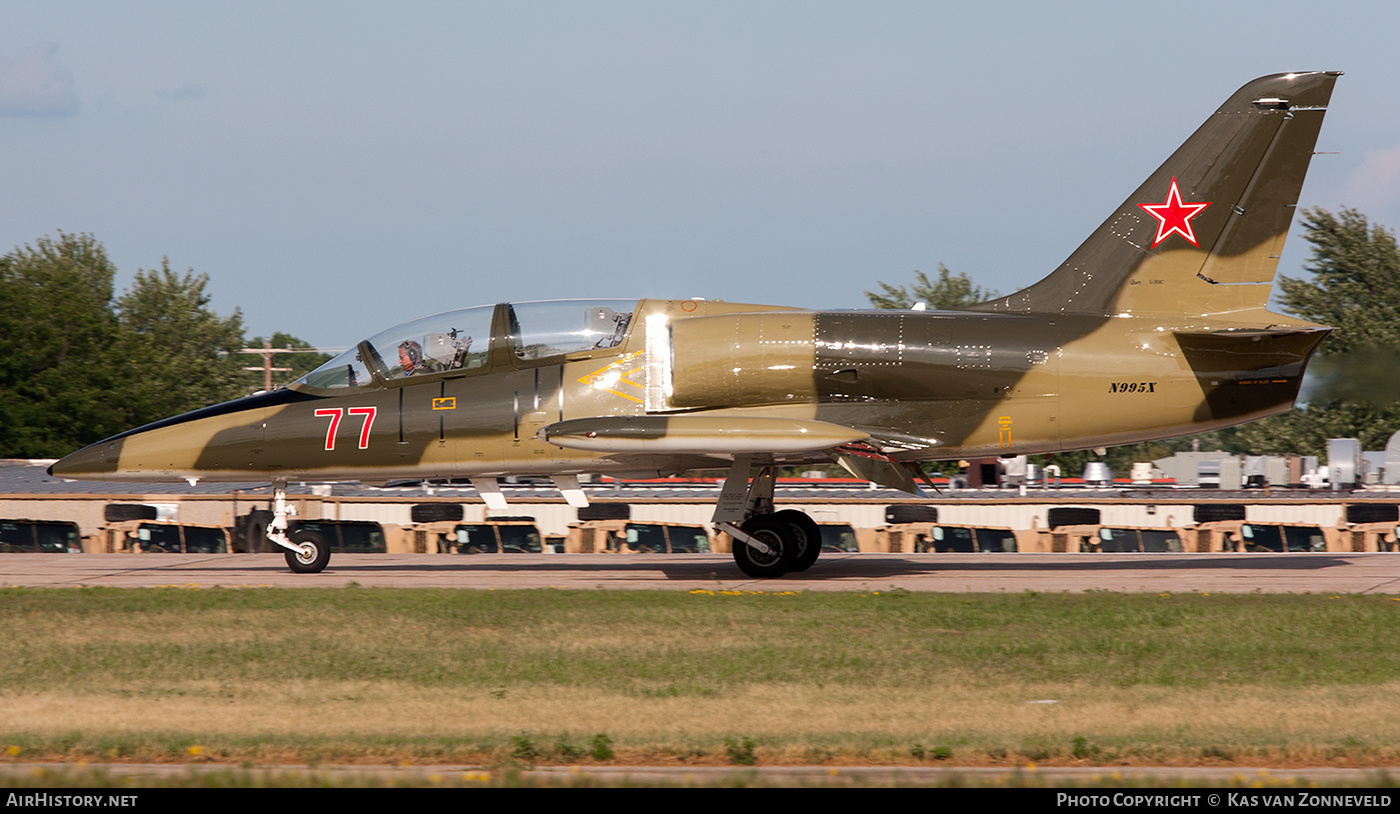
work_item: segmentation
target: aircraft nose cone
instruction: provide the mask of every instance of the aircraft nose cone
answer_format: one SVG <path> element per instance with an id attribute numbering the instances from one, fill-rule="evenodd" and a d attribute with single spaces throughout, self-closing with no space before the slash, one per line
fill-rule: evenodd
<path id="1" fill-rule="evenodd" d="M 81 449 L 59 460 L 49 467 L 47 471 L 51 476 L 77 479 L 97 477 L 115 472 L 121 445 L 121 441 L 103 441 Z"/>

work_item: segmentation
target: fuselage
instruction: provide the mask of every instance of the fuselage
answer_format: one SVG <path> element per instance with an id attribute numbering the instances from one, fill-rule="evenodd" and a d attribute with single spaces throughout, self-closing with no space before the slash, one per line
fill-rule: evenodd
<path id="1" fill-rule="evenodd" d="M 86 447 L 53 465 L 54 476 L 156 481 L 196 478 L 213 481 L 361 480 L 596 473 L 653 476 L 726 465 L 736 451 L 782 463 L 830 461 L 836 448 L 859 436 L 861 446 L 898 462 L 1051 452 L 1159 439 L 1235 424 L 1287 410 L 1296 396 L 1305 364 L 1325 331 L 1295 320 L 1249 325 L 1164 321 L 1160 316 L 908 311 L 815 311 L 695 299 L 505 304 L 445 313 L 384 332 L 286 389 L 249 397 L 149 425 Z M 611 446 L 550 432 L 581 419 L 619 420 L 649 416 L 648 430 Z M 583 315 L 587 331 L 574 331 L 570 315 Z"/>

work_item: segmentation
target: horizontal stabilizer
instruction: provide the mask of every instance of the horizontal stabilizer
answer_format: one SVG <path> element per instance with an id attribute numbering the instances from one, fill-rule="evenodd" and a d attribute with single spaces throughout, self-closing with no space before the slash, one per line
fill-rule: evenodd
<path id="1" fill-rule="evenodd" d="M 1281 327 L 1271 327 L 1227 328 L 1208 330 L 1173 330 L 1174 335 L 1184 338 L 1197 337 L 1230 337 L 1243 339 L 1270 338 L 1278 338 L 1288 336 L 1311 334 L 1320 334 L 1324 335 L 1331 332 L 1332 328 L 1325 326 L 1295 327 Z"/>
<path id="2" fill-rule="evenodd" d="M 605 452 L 655 452 L 709 454 L 778 453 L 815 452 L 866 439 L 867 433 L 834 424 L 814 420 L 760 417 L 672 415 L 664 416 L 604 417 L 576 419 L 551 424 L 541 429 L 540 434 L 547 442 L 565 448 Z"/>

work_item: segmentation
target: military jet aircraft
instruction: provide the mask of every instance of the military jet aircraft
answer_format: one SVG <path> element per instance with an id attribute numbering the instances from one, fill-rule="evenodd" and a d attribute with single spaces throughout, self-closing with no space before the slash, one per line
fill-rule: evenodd
<path id="1" fill-rule="evenodd" d="M 1056 270 L 1023 291 L 954 311 L 823 311 L 694 299 L 519 302 L 448 311 L 387 329 L 280 390 L 216 405 L 134 429 L 74 452 L 50 468 L 64 479 L 271 481 L 275 516 L 268 533 L 295 572 L 319 572 L 330 559 L 326 541 L 309 529 L 288 536 L 287 481 L 468 477 L 490 507 L 504 506 L 498 475 L 550 475 L 570 504 L 585 504 L 579 474 L 650 477 L 729 466 L 713 521 L 735 539 L 734 558 L 744 573 L 763 579 L 810 567 L 820 552 L 820 533 L 806 514 L 773 506 L 773 466 L 835 461 L 870 481 L 916 493 L 921 461 L 1073 450 L 1168 438 L 1232 425 L 1287 411 L 1293 405 L 1307 361 L 1329 328 L 1266 310 L 1273 277 L 1338 72 L 1262 76 L 1239 89 Z"/>

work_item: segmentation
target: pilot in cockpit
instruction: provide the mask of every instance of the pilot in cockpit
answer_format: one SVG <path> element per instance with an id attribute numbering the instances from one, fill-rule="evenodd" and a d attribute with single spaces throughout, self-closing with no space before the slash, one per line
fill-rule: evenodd
<path id="1" fill-rule="evenodd" d="M 423 374 L 442 370 L 441 364 L 425 356 L 421 344 L 412 340 L 407 340 L 399 344 L 398 349 L 400 366 L 404 376 Z"/>

